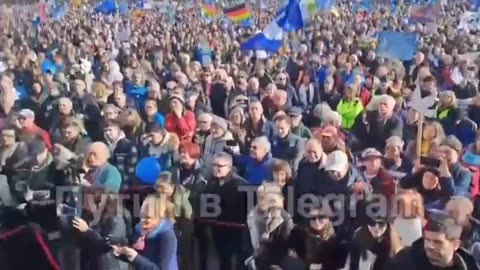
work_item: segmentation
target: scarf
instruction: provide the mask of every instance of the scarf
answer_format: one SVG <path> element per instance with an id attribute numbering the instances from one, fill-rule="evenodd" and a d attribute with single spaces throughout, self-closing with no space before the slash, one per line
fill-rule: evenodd
<path id="1" fill-rule="evenodd" d="M 154 227 L 150 229 L 145 229 L 147 230 L 141 229 L 140 235 L 136 242 L 134 243 L 133 248 L 136 250 L 141 251 L 145 249 L 145 239 L 154 231 Z M 162 223 L 159 223 L 161 224 L 156 227 L 161 226 Z"/>

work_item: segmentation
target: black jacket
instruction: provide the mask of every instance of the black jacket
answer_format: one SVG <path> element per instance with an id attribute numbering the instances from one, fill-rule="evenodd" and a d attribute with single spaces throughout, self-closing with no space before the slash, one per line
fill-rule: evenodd
<path id="1" fill-rule="evenodd" d="M 289 248 L 293 249 L 296 253 L 307 265 L 314 264 L 322 264 L 322 270 L 333 270 L 342 269 L 345 265 L 347 258 L 347 247 L 334 235 L 327 240 L 323 240 L 317 236 L 317 234 L 309 227 L 298 225 L 292 231 L 289 240 Z"/>
<path id="2" fill-rule="evenodd" d="M 406 248 L 400 251 L 388 264 L 386 269 L 393 270 L 420 270 L 439 269 L 433 267 L 426 256 L 424 246 L 424 242 L 423 237 L 413 243 L 412 246 Z M 468 253 L 465 249 L 459 248 L 454 255 L 455 266 L 447 269 L 464 270 L 476 270 L 480 269 L 480 268 L 475 261 L 472 255 Z"/>
<path id="3" fill-rule="evenodd" d="M 122 177 L 122 184 L 127 184 L 127 185 L 135 183 L 136 179 L 135 174 L 135 169 L 137 164 L 139 160 L 139 153 L 137 148 L 131 141 L 126 138 L 123 138 L 118 141 L 114 150 L 110 158 L 109 162 L 116 167 L 119 171 Z"/>
<path id="4" fill-rule="evenodd" d="M 239 187 L 247 184 L 246 180 L 235 174 L 230 174 L 227 178 L 223 185 L 219 185 L 219 180 L 215 178 L 210 179 L 210 180 L 201 196 L 205 196 L 205 198 L 209 196 L 219 196 L 221 213 L 215 217 L 211 218 L 212 221 L 233 223 L 240 224 L 245 224 L 246 222 L 247 211 L 246 206 L 246 192 L 239 191 Z"/>
<path id="5" fill-rule="evenodd" d="M 371 112 L 367 112 L 367 120 L 368 124 L 365 124 L 361 116 L 356 119 L 352 132 L 361 143 L 362 141 L 362 149 L 369 147 L 373 147 L 381 151 L 385 150 L 386 140 L 392 136 L 397 136 L 403 139 L 403 122 L 401 118 L 395 114 L 389 119 L 385 123 L 381 123 L 378 119 L 378 111 L 373 111 Z"/>

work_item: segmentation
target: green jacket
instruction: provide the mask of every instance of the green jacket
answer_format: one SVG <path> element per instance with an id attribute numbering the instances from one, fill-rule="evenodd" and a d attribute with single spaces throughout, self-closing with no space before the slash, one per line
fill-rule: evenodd
<path id="1" fill-rule="evenodd" d="M 310 129 L 304 126 L 303 123 L 299 123 L 301 124 L 297 127 L 292 127 L 292 133 L 301 137 L 302 138 L 306 139 L 310 139 L 312 137 L 312 133 L 311 133 Z"/>

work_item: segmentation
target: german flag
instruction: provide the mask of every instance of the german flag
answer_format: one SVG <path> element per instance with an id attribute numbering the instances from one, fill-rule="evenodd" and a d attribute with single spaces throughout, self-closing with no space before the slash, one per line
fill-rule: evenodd
<path id="1" fill-rule="evenodd" d="M 211 18 L 217 17 L 220 13 L 220 10 L 214 6 L 206 4 L 202 4 L 201 11 L 204 16 Z"/>
<path id="2" fill-rule="evenodd" d="M 229 8 L 224 9 L 223 11 L 226 16 L 231 20 L 235 22 L 237 22 L 247 20 L 251 18 L 252 16 L 245 3 L 242 3 L 242 4 Z"/>

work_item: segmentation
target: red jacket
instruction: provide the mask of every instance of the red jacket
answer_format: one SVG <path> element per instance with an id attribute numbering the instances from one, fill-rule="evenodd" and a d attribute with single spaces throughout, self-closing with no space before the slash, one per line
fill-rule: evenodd
<path id="1" fill-rule="evenodd" d="M 35 125 L 31 128 L 30 128 L 27 130 L 24 129 L 25 132 L 29 134 L 39 136 L 44 142 L 48 150 L 51 150 L 52 146 L 52 144 L 49 133 L 41 128 Z"/>
<path id="2" fill-rule="evenodd" d="M 192 111 L 186 110 L 181 118 L 179 118 L 172 113 L 168 113 L 166 116 L 165 127 L 167 131 L 172 132 L 178 135 L 180 139 L 184 140 L 185 139 L 191 139 L 195 133 L 196 127 L 196 122 L 195 115 Z"/>

